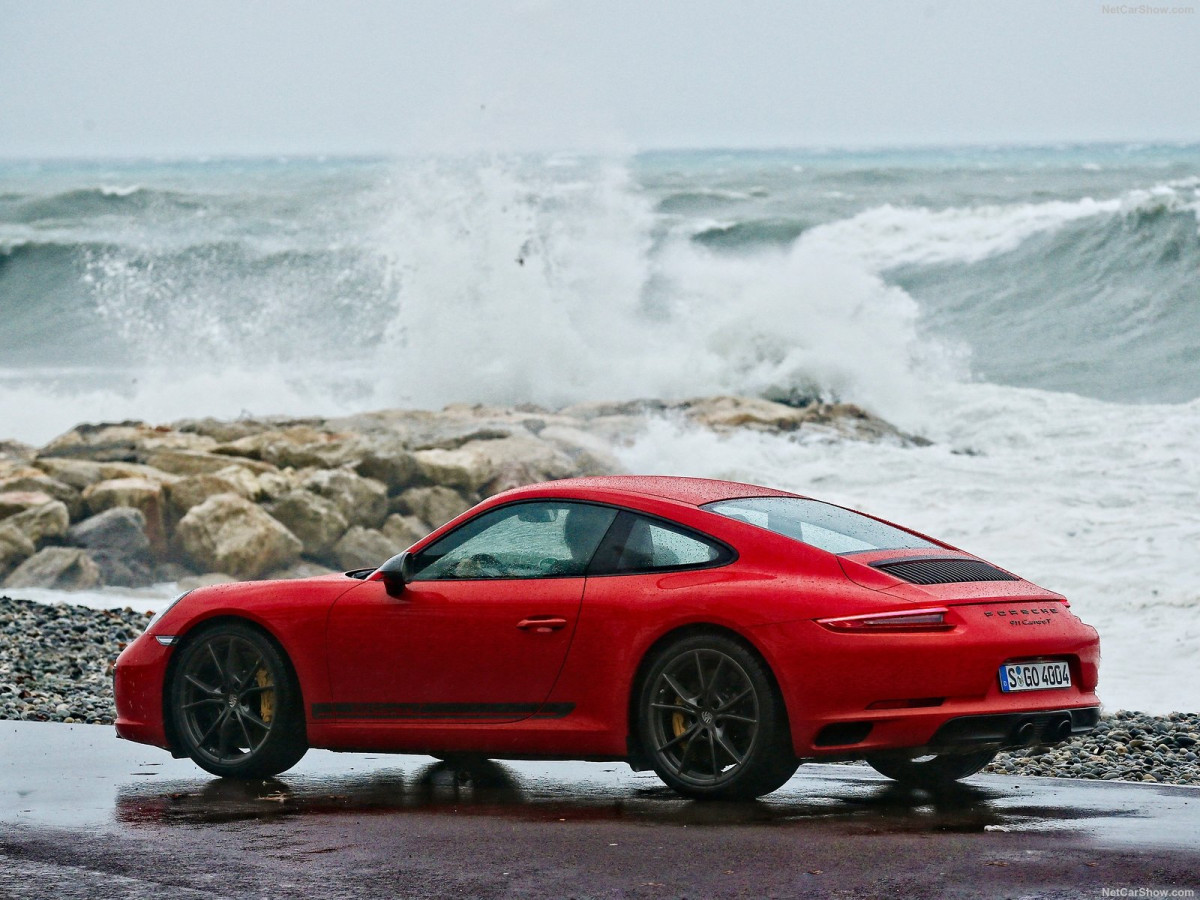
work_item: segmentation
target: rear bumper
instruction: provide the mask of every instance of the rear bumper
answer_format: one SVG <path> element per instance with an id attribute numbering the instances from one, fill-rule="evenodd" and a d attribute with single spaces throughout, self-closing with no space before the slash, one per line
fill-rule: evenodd
<path id="1" fill-rule="evenodd" d="M 1065 606 L 1043 617 L 1048 624 L 1013 626 L 986 604 L 951 609 L 953 630 L 941 633 L 836 634 L 809 620 L 760 627 L 752 633 L 778 679 L 788 712 L 794 753 L 804 759 L 847 759 L 898 750 L 1017 746 L 1064 739 L 1068 719 L 1071 734 L 1093 729 L 1099 717 L 1098 679 L 1099 641 L 1095 631 L 1074 617 Z M 1001 665 L 1023 659 L 1061 659 L 1070 665 L 1071 685 L 1057 690 L 1003 692 L 998 678 Z M 1018 739 L 1015 732 L 1028 722 L 1033 725 Z"/>

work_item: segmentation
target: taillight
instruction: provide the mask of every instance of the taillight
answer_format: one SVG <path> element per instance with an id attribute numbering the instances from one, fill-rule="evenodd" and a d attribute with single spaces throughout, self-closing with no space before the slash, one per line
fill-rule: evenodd
<path id="1" fill-rule="evenodd" d="M 930 608 L 822 619 L 817 620 L 818 624 L 833 631 L 842 632 L 872 633 L 893 632 L 939 632 L 951 630 L 956 626 L 946 621 L 947 608 L 942 607 Z"/>

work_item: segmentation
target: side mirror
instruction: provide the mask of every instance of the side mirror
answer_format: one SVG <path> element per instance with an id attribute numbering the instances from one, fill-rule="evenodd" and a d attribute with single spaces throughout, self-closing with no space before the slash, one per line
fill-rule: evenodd
<path id="1" fill-rule="evenodd" d="M 376 576 L 383 582 L 388 596 L 397 597 L 404 592 L 406 584 L 411 580 L 413 574 L 411 555 L 406 551 L 389 558 L 376 572 Z"/>

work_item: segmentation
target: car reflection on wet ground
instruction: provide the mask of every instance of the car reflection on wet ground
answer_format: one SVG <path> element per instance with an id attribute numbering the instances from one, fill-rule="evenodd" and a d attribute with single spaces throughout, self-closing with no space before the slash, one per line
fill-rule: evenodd
<path id="1" fill-rule="evenodd" d="M 934 896 L 941 892 L 990 895 L 1000 884 L 1026 894 L 1077 887 L 1195 888 L 1200 864 L 1200 789 L 982 775 L 937 794 L 902 788 L 863 766 L 807 765 L 782 789 L 758 802 L 707 804 L 681 799 L 649 773 L 632 773 L 624 764 L 567 762 L 438 762 L 428 757 L 312 752 L 294 770 L 276 779 L 254 782 L 213 779 L 186 761 L 117 740 L 108 727 L 2 722 L 0 740 L 0 896 L 48 896 L 69 883 L 104 894 L 148 897 L 166 886 L 209 890 L 213 869 L 238 871 L 219 893 L 236 895 L 286 883 L 305 896 L 356 894 L 364 884 L 389 885 L 400 895 L 591 896 L 655 895 L 818 894 L 835 886 L 851 897 L 887 888 L 893 895 Z"/>

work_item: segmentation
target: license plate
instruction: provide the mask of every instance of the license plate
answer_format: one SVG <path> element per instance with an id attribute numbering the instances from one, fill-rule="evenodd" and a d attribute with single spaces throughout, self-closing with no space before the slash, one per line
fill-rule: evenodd
<path id="1" fill-rule="evenodd" d="M 1001 690 L 1005 692 L 1013 692 L 1067 688 L 1071 686 L 1069 665 L 1065 662 L 1056 661 L 1052 662 L 1035 662 L 1007 664 L 1000 667 L 999 674 Z"/>

